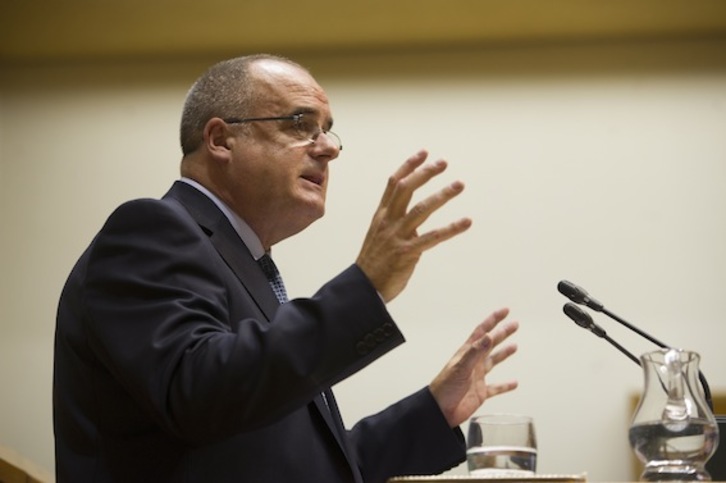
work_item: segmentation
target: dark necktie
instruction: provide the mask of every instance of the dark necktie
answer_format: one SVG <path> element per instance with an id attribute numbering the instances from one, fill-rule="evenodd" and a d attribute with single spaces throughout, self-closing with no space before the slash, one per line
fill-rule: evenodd
<path id="1" fill-rule="evenodd" d="M 285 304 L 288 300 L 286 290 L 278 269 L 270 256 L 266 254 L 259 259 L 257 261 L 265 274 L 274 293 L 280 304 Z"/>
<path id="2" fill-rule="evenodd" d="M 288 298 L 285 287 L 278 269 L 270 256 L 265 254 L 257 260 L 258 263 L 264 272 L 273 291 L 280 304 L 285 304 L 288 300 Z M 330 406 L 324 392 L 320 394 L 328 410 L 330 410 Z"/>

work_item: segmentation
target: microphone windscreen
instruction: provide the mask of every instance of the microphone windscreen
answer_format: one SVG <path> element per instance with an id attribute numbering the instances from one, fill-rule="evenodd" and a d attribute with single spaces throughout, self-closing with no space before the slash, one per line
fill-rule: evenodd
<path id="1" fill-rule="evenodd" d="M 568 302 L 563 306 L 563 310 L 566 315 L 578 325 L 583 328 L 588 329 L 592 326 L 593 322 L 592 318 L 588 314 L 572 303 Z"/>
<path id="2" fill-rule="evenodd" d="M 563 280 L 558 283 L 558 290 L 560 293 L 576 303 L 583 303 L 585 299 L 586 295 L 582 289 L 573 283 L 566 280 Z"/>

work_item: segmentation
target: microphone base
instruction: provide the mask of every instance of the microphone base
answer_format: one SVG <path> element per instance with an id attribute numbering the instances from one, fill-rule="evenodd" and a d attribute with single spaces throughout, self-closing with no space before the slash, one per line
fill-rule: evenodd
<path id="1" fill-rule="evenodd" d="M 726 415 L 716 415 L 719 431 L 719 444 L 716 451 L 705 465 L 706 469 L 709 473 L 711 475 L 712 481 L 726 481 Z"/>

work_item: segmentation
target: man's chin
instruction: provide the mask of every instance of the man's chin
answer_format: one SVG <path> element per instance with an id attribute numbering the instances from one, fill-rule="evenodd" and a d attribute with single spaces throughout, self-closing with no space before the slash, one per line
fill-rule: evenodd
<path id="1" fill-rule="evenodd" d="M 305 207 L 300 209 L 305 211 L 300 216 L 310 219 L 310 223 L 324 216 L 325 212 L 325 195 L 321 193 L 306 193 L 304 197 L 301 201 Z"/>
<path id="2" fill-rule="evenodd" d="M 323 217 L 325 208 L 313 210 L 309 209 L 303 212 L 299 212 L 292 222 L 286 225 L 286 231 L 280 240 L 293 236 L 304 230 L 314 222 Z"/>
<path id="3" fill-rule="evenodd" d="M 299 210 L 298 213 L 297 219 L 301 227 L 300 230 L 304 229 L 311 224 L 324 216 L 325 212 L 325 203 L 319 199 L 313 200 L 308 199 L 304 207 Z"/>

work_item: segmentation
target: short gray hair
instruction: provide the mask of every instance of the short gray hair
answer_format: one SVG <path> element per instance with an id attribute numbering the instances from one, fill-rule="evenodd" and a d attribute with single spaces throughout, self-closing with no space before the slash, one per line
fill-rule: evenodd
<path id="1" fill-rule="evenodd" d="M 290 64 L 305 70 L 302 66 L 286 58 L 267 54 L 256 54 L 226 60 L 218 63 L 209 68 L 193 85 L 187 95 L 182 114 L 180 130 L 180 137 L 182 152 L 184 157 L 196 150 L 202 143 L 204 126 L 213 117 L 227 118 L 248 116 L 251 107 L 256 96 L 255 86 L 250 77 L 250 66 L 254 63 L 261 60 L 272 60 Z"/>

